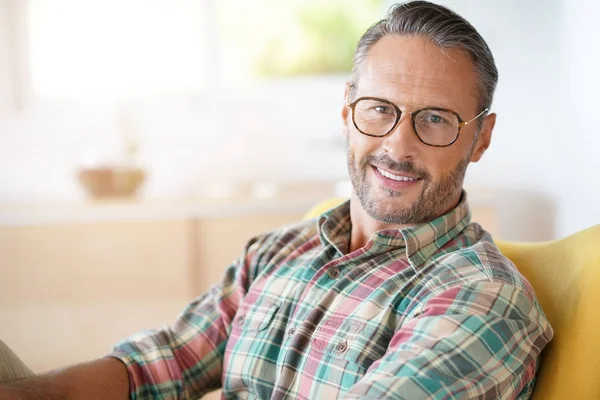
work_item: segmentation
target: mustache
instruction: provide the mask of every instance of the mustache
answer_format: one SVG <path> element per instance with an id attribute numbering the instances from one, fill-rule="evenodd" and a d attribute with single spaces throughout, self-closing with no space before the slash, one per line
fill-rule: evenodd
<path id="1" fill-rule="evenodd" d="M 423 169 L 417 168 L 412 161 L 398 161 L 392 160 L 389 156 L 385 155 L 369 155 L 364 160 L 364 164 L 373 164 L 379 167 L 381 167 L 394 172 L 411 174 L 412 175 L 421 177 L 423 179 L 428 179 L 429 175 L 427 171 Z"/>

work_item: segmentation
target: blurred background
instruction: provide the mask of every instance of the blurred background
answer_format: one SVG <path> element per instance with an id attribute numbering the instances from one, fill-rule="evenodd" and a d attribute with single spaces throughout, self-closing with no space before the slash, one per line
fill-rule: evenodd
<path id="1" fill-rule="evenodd" d="M 394 3 L 387 0 L 0 0 L 0 319 L 0 335 L 38 371 L 100 354 L 123 335 L 170 320 L 185 302 L 214 282 L 252 234 L 299 219 L 311 205 L 323 198 L 349 195 L 340 113 L 354 49 L 359 36 Z M 470 166 L 466 182 L 477 219 L 498 238 L 512 240 L 547 240 L 562 237 L 599 222 L 600 129 L 596 120 L 600 103 L 599 4 L 592 0 L 439 0 L 461 14 L 480 31 L 495 55 L 501 77 L 492 110 L 499 115 L 491 147 L 480 163 Z"/>
<path id="2" fill-rule="evenodd" d="M 393 3 L 388 0 L 346 0 L 310 1 L 158 0 L 0 0 L 0 204 L 75 202 L 85 199 L 87 193 L 75 176 L 79 168 L 131 163 L 144 167 L 147 176 L 139 192 L 144 199 L 188 198 L 232 191 L 234 182 L 338 181 L 346 178 L 344 144 L 340 132 L 339 113 L 354 46 L 361 33 Z M 571 233 L 600 220 L 597 150 L 600 140 L 594 119 L 598 105 L 600 55 L 594 42 L 600 35 L 592 17 L 600 8 L 593 0 L 532 0 L 526 1 L 456 0 L 441 2 L 467 17 L 486 38 L 498 62 L 500 80 L 493 109 L 499 116 L 492 147 L 480 164 L 471 166 L 466 186 L 494 188 L 507 211 L 502 211 L 503 238 L 523 240 L 551 239 Z M 539 216 L 541 203 L 551 214 Z M 544 226 L 537 232 L 531 224 Z"/>

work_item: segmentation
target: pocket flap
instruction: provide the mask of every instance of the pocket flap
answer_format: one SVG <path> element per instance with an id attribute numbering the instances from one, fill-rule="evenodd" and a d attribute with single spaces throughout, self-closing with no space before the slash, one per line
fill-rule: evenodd
<path id="1" fill-rule="evenodd" d="M 281 306 L 281 304 L 275 301 L 274 303 L 270 303 L 251 306 L 246 312 L 243 312 L 236 316 L 236 321 L 244 331 L 260 331 L 267 328 L 271 322 L 275 314 Z"/>

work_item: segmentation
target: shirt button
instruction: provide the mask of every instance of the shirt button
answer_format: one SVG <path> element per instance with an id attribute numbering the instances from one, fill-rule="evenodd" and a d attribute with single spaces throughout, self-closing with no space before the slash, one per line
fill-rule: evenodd
<path id="1" fill-rule="evenodd" d="M 240 316 L 238 316 L 237 321 L 239 325 L 243 325 L 245 320 L 244 316 L 242 315 Z"/>
<path id="2" fill-rule="evenodd" d="M 289 336 L 294 336 L 296 332 L 295 328 L 290 328 L 288 332 Z"/>
<path id="3" fill-rule="evenodd" d="M 331 279 L 335 279 L 339 277 L 340 275 L 340 270 L 337 268 L 332 268 L 328 270 L 328 274 Z"/>
<path id="4" fill-rule="evenodd" d="M 336 346 L 336 350 L 341 353 L 345 352 L 347 350 L 348 346 L 346 341 L 340 343 Z"/>

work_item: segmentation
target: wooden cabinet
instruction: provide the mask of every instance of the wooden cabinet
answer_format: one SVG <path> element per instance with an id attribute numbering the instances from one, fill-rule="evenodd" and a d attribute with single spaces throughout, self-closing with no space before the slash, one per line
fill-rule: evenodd
<path id="1" fill-rule="evenodd" d="M 188 238 L 194 227 L 190 221 L 184 220 L 119 222 L 73 224 L 0 228 L 0 334 L 35 372 L 100 356 L 106 353 L 117 340 L 137 331 L 157 326 L 173 319 L 191 296 L 191 289 L 188 277 L 192 265 Z"/>
<path id="2" fill-rule="evenodd" d="M 174 320 L 187 302 L 219 280 L 223 270 L 239 255 L 245 243 L 252 235 L 301 219 L 300 213 L 243 216 L 232 218 L 181 219 L 146 221 L 122 221 L 32 226 L 0 226 L 0 337 L 35 371 L 42 371 L 98 357 L 108 352 L 117 341 L 141 330 L 154 328 Z"/>

